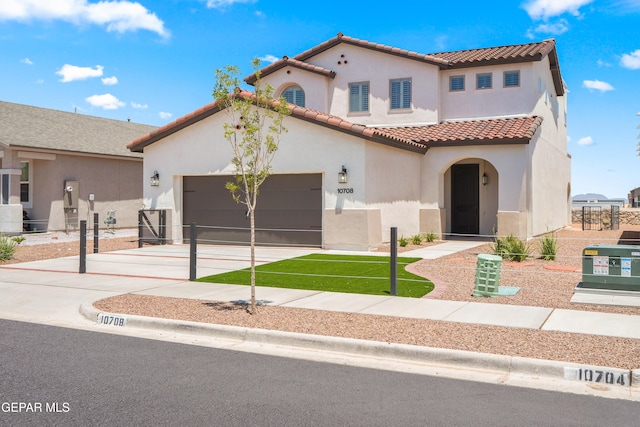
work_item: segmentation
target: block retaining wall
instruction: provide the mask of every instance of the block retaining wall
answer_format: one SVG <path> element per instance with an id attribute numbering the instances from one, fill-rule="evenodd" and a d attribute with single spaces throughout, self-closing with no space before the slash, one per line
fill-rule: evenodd
<path id="1" fill-rule="evenodd" d="M 636 208 L 622 208 L 619 212 L 620 224 L 640 225 L 640 209 Z M 600 212 L 600 220 L 594 219 L 590 223 L 598 223 L 602 224 L 604 228 L 608 228 L 611 221 L 611 209 L 603 207 Z M 572 208 L 572 223 L 582 223 L 582 208 Z M 593 210 L 592 215 L 593 217 L 594 211 Z"/>

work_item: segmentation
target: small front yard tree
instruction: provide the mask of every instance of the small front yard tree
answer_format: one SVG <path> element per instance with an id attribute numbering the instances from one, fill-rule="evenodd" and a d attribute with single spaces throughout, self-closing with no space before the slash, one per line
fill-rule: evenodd
<path id="1" fill-rule="evenodd" d="M 278 148 L 281 136 L 287 130 L 283 125 L 283 120 L 290 112 L 287 101 L 283 98 L 274 99 L 274 89 L 262 81 L 259 68 L 261 60 L 255 58 L 252 63 L 256 78 L 254 85 L 254 93 L 240 90 L 240 72 L 238 67 L 229 65 L 215 71 L 216 81 L 213 96 L 227 115 L 228 121 L 224 123 L 224 137 L 229 141 L 233 151 L 232 163 L 235 169 L 235 182 L 227 182 L 226 187 L 236 202 L 246 205 L 250 226 L 251 288 L 250 313 L 256 314 L 255 281 L 255 213 L 260 187 L 271 173 L 273 159 Z"/>

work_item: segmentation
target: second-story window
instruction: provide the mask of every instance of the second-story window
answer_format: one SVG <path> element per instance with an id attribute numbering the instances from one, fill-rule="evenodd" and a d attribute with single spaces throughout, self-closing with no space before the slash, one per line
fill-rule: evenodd
<path id="1" fill-rule="evenodd" d="M 398 79 L 396 80 L 390 80 L 390 109 L 411 109 L 411 79 Z"/>
<path id="2" fill-rule="evenodd" d="M 305 96 L 304 92 L 300 87 L 296 86 L 289 86 L 283 91 L 282 96 L 291 104 L 297 105 L 301 107 L 305 107 Z"/>
<path id="3" fill-rule="evenodd" d="M 458 76 L 450 76 L 449 79 L 449 90 L 453 92 L 454 91 L 464 91 L 465 89 L 465 77 L 462 75 Z"/>
<path id="4" fill-rule="evenodd" d="M 519 87 L 520 85 L 520 72 L 518 71 L 505 71 L 504 74 L 504 87 Z"/>
<path id="5" fill-rule="evenodd" d="M 490 73 L 481 73 L 476 75 L 476 89 L 488 89 L 492 88 L 492 74 Z"/>
<path id="6" fill-rule="evenodd" d="M 361 82 L 359 83 L 353 83 L 349 84 L 349 112 L 365 112 L 369 111 L 369 82 Z"/>

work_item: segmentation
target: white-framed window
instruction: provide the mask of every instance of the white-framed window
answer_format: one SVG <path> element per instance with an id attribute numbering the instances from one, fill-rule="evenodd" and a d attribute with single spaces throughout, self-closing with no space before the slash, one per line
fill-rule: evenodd
<path id="1" fill-rule="evenodd" d="M 449 79 L 449 91 L 453 92 L 456 91 L 464 91 L 465 89 L 465 76 L 463 75 L 459 75 L 455 76 L 450 76 Z"/>
<path id="2" fill-rule="evenodd" d="M 514 71 L 505 71 L 504 74 L 504 86 L 505 88 L 514 87 L 519 87 L 520 85 L 520 73 L 519 69 Z"/>
<path id="3" fill-rule="evenodd" d="M 390 81 L 390 109 L 411 109 L 411 79 L 395 79 Z"/>
<path id="4" fill-rule="evenodd" d="M 291 104 L 297 105 L 301 107 L 305 107 L 305 94 L 303 90 L 298 86 L 289 86 L 283 91 L 282 96 Z"/>
<path id="5" fill-rule="evenodd" d="M 349 112 L 369 112 L 369 82 L 360 82 L 356 83 L 349 83 Z"/>
<path id="6" fill-rule="evenodd" d="M 491 89 L 492 87 L 492 73 L 478 73 L 480 74 L 476 74 L 476 89 Z"/>
<path id="7" fill-rule="evenodd" d="M 10 184 L 10 174 L 2 172 L 0 175 L 0 204 L 5 205 L 9 204 Z"/>
<path id="8" fill-rule="evenodd" d="M 32 201 L 32 191 L 31 180 L 32 174 L 30 161 L 23 161 L 19 163 L 21 167 L 20 186 L 20 201 L 23 207 L 31 207 Z"/>

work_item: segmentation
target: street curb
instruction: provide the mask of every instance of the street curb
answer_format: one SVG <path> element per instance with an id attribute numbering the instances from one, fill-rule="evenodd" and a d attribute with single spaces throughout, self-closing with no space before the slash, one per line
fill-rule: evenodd
<path id="1" fill-rule="evenodd" d="M 573 363 L 493 354 L 392 343 L 279 331 L 158 318 L 124 314 L 109 313 L 98 310 L 93 305 L 93 301 L 80 305 L 79 311 L 85 318 L 97 322 L 99 314 L 126 317 L 126 326 L 156 330 L 180 332 L 250 343 L 275 345 L 305 349 L 329 351 L 348 354 L 386 358 L 392 358 L 398 360 L 469 368 L 477 370 L 502 372 L 506 374 L 531 375 L 571 381 L 567 376 L 567 370 L 599 370 L 628 375 L 629 381 L 626 387 L 632 389 L 640 389 L 640 369 L 630 371 L 616 368 L 598 367 Z"/>

